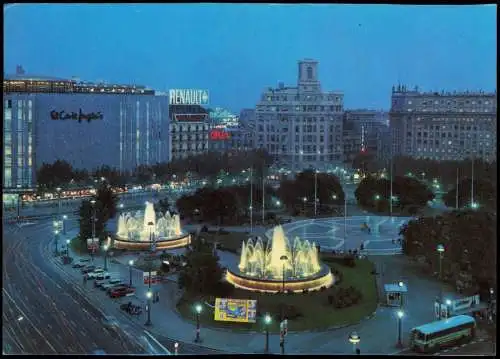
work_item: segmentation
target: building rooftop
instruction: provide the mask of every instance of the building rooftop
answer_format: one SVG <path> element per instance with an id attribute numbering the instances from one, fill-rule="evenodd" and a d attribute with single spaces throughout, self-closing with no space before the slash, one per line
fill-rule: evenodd
<path id="1" fill-rule="evenodd" d="M 67 82 L 76 82 L 73 80 L 62 78 L 47 76 L 36 75 L 18 74 L 8 74 L 4 76 L 4 80 L 17 81 L 30 81 L 28 80 L 35 81 L 55 81 L 62 82 L 60 81 Z"/>

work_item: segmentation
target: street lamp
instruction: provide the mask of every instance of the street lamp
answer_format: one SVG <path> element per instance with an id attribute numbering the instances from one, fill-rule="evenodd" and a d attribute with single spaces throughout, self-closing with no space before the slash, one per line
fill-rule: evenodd
<path id="1" fill-rule="evenodd" d="M 59 230 L 56 229 L 54 232 L 55 236 L 55 251 L 57 257 L 58 254 L 58 242 Z"/>
<path id="2" fill-rule="evenodd" d="M 398 347 L 402 347 L 403 346 L 402 339 L 402 318 L 404 317 L 404 313 L 403 310 L 399 310 L 397 311 L 398 325 L 398 340 L 397 345 Z"/>
<path id="3" fill-rule="evenodd" d="M 197 343 L 201 341 L 200 336 L 200 315 L 202 310 L 202 306 L 201 304 L 197 304 L 195 305 L 196 317 L 196 336 L 194 341 Z"/>
<path id="4" fill-rule="evenodd" d="M 148 303 L 147 306 L 147 312 L 148 314 L 147 321 L 145 324 L 146 326 L 150 326 L 152 325 L 151 318 L 150 313 L 151 315 L 151 302 L 152 294 L 151 290 L 147 290 L 149 291 L 146 294 Z"/>
<path id="5" fill-rule="evenodd" d="M 317 199 L 318 201 L 317 194 L 317 175 L 319 171 L 317 169 L 314 173 L 314 215 L 316 218 L 317 212 Z"/>
<path id="6" fill-rule="evenodd" d="M 357 345 L 360 341 L 360 337 L 354 330 L 349 336 L 349 338 L 348 339 L 351 344 L 353 344 L 353 352 L 356 353 L 357 353 Z"/>
<path id="7" fill-rule="evenodd" d="M 271 323 L 272 319 L 270 315 L 268 314 L 266 314 L 264 318 L 265 330 L 266 337 L 265 338 L 265 353 L 267 354 L 269 351 L 269 326 Z"/>
<path id="8" fill-rule="evenodd" d="M 129 263 L 129 286 L 132 287 L 132 269 L 134 262 L 133 260 L 129 260 L 128 265 Z"/>
<path id="9" fill-rule="evenodd" d="M 61 201 L 60 203 L 61 195 L 61 187 L 57 187 L 56 189 L 58 193 L 58 213 L 60 216 L 61 208 Z"/>
<path id="10" fill-rule="evenodd" d="M 103 247 L 105 253 L 104 258 L 104 269 L 106 272 L 108 268 L 107 267 L 107 254 L 109 246 L 106 243 Z"/>
<path id="11" fill-rule="evenodd" d="M 282 255 L 280 258 L 280 259 L 282 262 L 283 271 L 282 274 L 282 290 L 284 294 L 285 292 L 285 265 L 288 258 L 286 255 Z"/>
<path id="12" fill-rule="evenodd" d="M 441 305 L 443 301 L 442 284 L 442 260 L 444 256 L 445 249 L 443 245 L 439 244 L 436 249 L 439 254 L 439 275 L 440 287 L 439 304 L 438 319 L 441 319 Z"/>
<path id="13" fill-rule="evenodd" d="M 66 241 L 66 254 L 69 258 L 69 247 L 70 241 L 68 238 Z"/>
<path id="14" fill-rule="evenodd" d="M 94 247 L 95 233 L 96 210 L 95 207 L 96 202 L 93 198 L 90 202 L 92 206 L 93 211 L 92 222 L 92 240 L 91 259 L 93 263 L 93 253 L 95 249 Z"/>

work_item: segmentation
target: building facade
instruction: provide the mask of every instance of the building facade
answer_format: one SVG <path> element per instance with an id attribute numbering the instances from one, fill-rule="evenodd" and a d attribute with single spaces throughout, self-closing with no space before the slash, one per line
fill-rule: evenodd
<path id="1" fill-rule="evenodd" d="M 210 123 L 208 111 L 203 107 L 199 105 L 170 105 L 170 132 L 171 154 L 172 161 L 203 153 L 208 152 L 209 148 L 209 131 Z"/>
<path id="2" fill-rule="evenodd" d="M 392 104 L 390 114 L 390 123 L 393 154 L 436 160 L 461 160 L 473 157 L 489 161 L 496 160 L 497 142 L 497 93 L 471 92 L 454 93 L 444 92 L 419 92 L 417 88 L 410 90 L 405 86 L 400 85 L 392 88 Z"/>
<path id="3" fill-rule="evenodd" d="M 344 115 L 343 132 L 343 141 L 344 159 L 351 162 L 358 152 L 367 152 L 373 154 L 377 160 L 385 160 L 387 156 L 385 152 L 388 144 L 383 143 L 389 140 L 387 135 L 388 131 L 388 111 L 360 109 L 357 110 L 346 110 Z"/>
<path id="4" fill-rule="evenodd" d="M 168 97 L 143 87 L 130 85 L 115 85 L 87 83 L 72 80 L 17 74 L 5 77 L 3 90 L 4 98 L 4 163 L 3 182 L 4 188 L 18 188 L 27 189 L 36 187 L 36 170 L 44 163 L 52 163 L 57 160 L 65 160 L 75 168 L 91 170 L 106 164 L 122 171 L 131 171 L 139 165 L 168 161 L 169 146 L 168 135 Z"/>
<path id="5" fill-rule="evenodd" d="M 298 81 L 297 86 L 289 87 L 279 84 L 278 88 L 269 88 L 261 94 L 261 98 L 256 107 L 254 137 L 253 141 L 255 148 L 264 148 L 274 157 L 278 165 L 289 168 L 295 171 L 307 168 L 326 168 L 340 164 L 343 160 L 342 130 L 343 122 L 343 92 L 322 92 L 318 74 L 318 62 L 314 60 L 303 60 L 298 62 Z"/>

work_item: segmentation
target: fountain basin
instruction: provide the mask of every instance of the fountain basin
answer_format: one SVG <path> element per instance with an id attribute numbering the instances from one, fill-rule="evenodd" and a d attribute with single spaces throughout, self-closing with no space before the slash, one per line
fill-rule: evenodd
<path id="1" fill-rule="evenodd" d="M 283 290 L 283 280 L 275 279 L 259 278 L 246 275 L 240 272 L 238 268 L 228 268 L 225 276 L 226 280 L 234 286 L 245 290 L 262 292 L 275 293 L 279 292 Z M 319 290 L 323 287 L 329 288 L 335 283 L 335 279 L 328 265 L 322 264 L 320 271 L 311 276 L 303 278 L 285 278 L 285 291 L 291 291 L 295 293 L 300 293 L 305 290 L 312 291 Z"/>
<path id="2" fill-rule="evenodd" d="M 191 242 L 191 236 L 188 232 L 188 234 L 182 234 L 178 236 L 170 238 L 157 238 L 155 242 L 156 242 L 156 250 L 163 250 L 179 248 L 188 246 Z M 133 241 L 116 237 L 113 241 L 113 247 L 117 249 L 123 249 L 137 251 L 149 251 L 151 248 L 151 243 L 148 241 Z"/>

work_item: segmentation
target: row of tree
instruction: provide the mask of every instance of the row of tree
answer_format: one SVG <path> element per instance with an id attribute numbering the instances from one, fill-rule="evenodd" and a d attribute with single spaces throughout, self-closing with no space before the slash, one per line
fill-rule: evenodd
<path id="1" fill-rule="evenodd" d="M 214 178 L 221 173 L 236 174 L 253 166 L 256 175 L 263 175 L 272 163 L 272 157 L 264 150 L 253 150 L 251 151 L 233 151 L 224 153 L 216 152 L 209 152 L 198 155 L 172 161 L 168 163 L 158 163 L 152 166 L 140 165 L 133 171 L 120 172 L 118 169 L 107 166 L 103 166 L 92 171 L 75 169 L 66 161 L 58 160 L 51 164 L 44 162 L 37 172 L 37 182 L 41 190 L 65 186 L 72 184 L 79 185 L 89 185 L 103 178 L 110 184 L 114 186 L 119 186 L 132 183 L 147 184 L 156 181 L 167 181 L 176 178 L 182 179 L 187 177 L 196 178 Z"/>
<path id="2" fill-rule="evenodd" d="M 106 229 L 106 225 L 109 220 L 110 219 L 115 217 L 117 212 L 117 196 L 113 193 L 109 184 L 104 182 L 100 184 L 93 199 L 88 199 L 82 200 L 79 210 L 79 239 L 83 242 L 85 242 L 87 238 L 92 238 L 93 224 L 94 222 L 95 236 L 101 240 L 105 238 L 107 232 Z M 92 200 L 96 200 L 94 204 L 91 203 Z"/>
<path id="3" fill-rule="evenodd" d="M 478 207 L 489 210 L 496 210 L 497 191 L 496 184 L 487 180 L 479 179 L 475 179 L 473 184 L 471 179 L 464 179 L 458 183 L 458 192 L 456 185 L 452 188 L 443 196 L 443 200 L 446 206 L 453 208 L 457 206 L 457 198 L 458 200 L 458 208 L 469 207 L 471 206 L 472 202 L 477 203 Z"/>
<path id="4" fill-rule="evenodd" d="M 479 291 L 483 293 L 492 287 L 496 288 L 496 262 L 497 236 L 496 232 L 497 224 L 496 214 L 490 212 L 466 210 L 467 211 L 455 211 L 434 217 L 422 217 L 411 221 L 400 230 L 403 237 L 403 251 L 407 256 L 423 258 L 435 274 L 439 272 L 439 254 L 436 249 L 438 245 L 443 245 L 445 249 L 442 262 L 442 273 L 445 280 L 456 285 L 457 289 L 472 293 Z"/>

